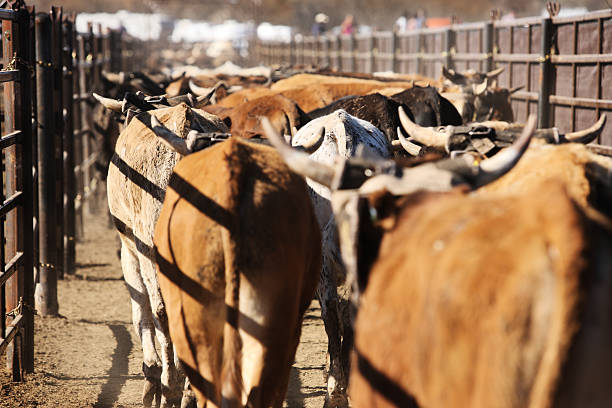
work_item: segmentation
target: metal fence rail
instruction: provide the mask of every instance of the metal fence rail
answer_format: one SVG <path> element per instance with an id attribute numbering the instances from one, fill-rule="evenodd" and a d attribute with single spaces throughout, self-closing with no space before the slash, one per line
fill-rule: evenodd
<path id="1" fill-rule="evenodd" d="M 1 195 L 3 200 L 0 209 L 0 281 L 0 355 L 7 351 L 9 367 L 15 380 L 22 380 L 24 372 L 33 371 L 33 259 L 33 205 L 35 201 L 32 178 L 32 162 L 33 145 L 31 116 L 32 108 L 31 100 L 32 90 L 31 71 L 34 64 L 30 37 L 32 13 L 24 8 L 16 10 L 1 10 L 0 15 L 2 22 L 2 62 L 3 66 L 0 77 L 3 87 L 3 109 L 4 117 L 0 142 L 4 166 L 0 170 L 3 179 Z"/>
<path id="2" fill-rule="evenodd" d="M 57 280 L 75 272 L 75 241 L 83 235 L 83 208 L 94 212 L 96 205 L 93 194 L 98 188 L 99 175 L 93 170 L 103 133 L 96 136 L 92 116 L 93 92 L 101 92 L 103 86 L 102 71 L 140 69 L 145 59 L 145 48 L 140 42 L 127 38 L 119 31 L 103 33 L 100 26 L 95 34 L 91 25 L 88 33 L 77 34 L 75 26 L 75 15 L 65 15 L 61 7 L 53 7 L 49 13 L 34 13 L 34 9 L 17 2 L 14 9 L 0 9 L 2 25 L 2 67 L 0 81 L 3 87 L 2 122 L 0 145 L 2 153 L 0 204 L 0 356 L 6 352 L 14 380 L 22 380 L 24 372 L 32 372 L 34 368 L 34 347 L 33 316 L 35 309 L 43 315 L 58 314 Z"/>
<path id="3" fill-rule="evenodd" d="M 569 18 L 553 18 L 531 17 L 506 22 L 494 21 L 452 25 L 444 28 L 424 29 L 401 33 L 385 31 L 366 35 L 328 35 L 319 37 L 297 36 L 291 43 L 261 42 L 255 45 L 260 61 L 265 64 L 311 65 L 331 68 L 346 72 L 394 71 L 400 73 L 415 73 L 434 78 L 440 77 L 443 65 L 460 70 L 473 69 L 481 71 L 491 70 L 497 66 L 506 68 L 499 78 L 499 85 L 508 88 L 524 85 L 524 90 L 514 93 L 511 99 L 517 121 L 524 121 L 530 113 L 538 112 L 539 126 L 557 126 L 562 132 L 573 131 L 590 126 L 602 113 L 612 117 L 612 9 Z M 607 126 L 597 142 L 612 147 L 612 126 Z"/>

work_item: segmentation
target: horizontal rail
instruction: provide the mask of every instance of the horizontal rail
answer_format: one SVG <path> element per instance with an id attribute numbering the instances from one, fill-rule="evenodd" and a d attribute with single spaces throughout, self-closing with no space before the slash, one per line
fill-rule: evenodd
<path id="1" fill-rule="evenodd" d="M 0 286 L 4 285 L 8 279 L 15 274 L 18 269 L 18 267 L 23 261 L 23 252 L 17 252 L 13 258 L 5 265 L 4 272 L 0 274 Z"/>
<path id="2" fill-rule="evenodd" d="M 18 191 L 12 195 L 4 201 L 2 205 L 0 205 L 0 217 L 4 217 L 7 213 L 14 209 L 19 205 L 23 205 L 23 193 L 20 191 Z"/>
<path id="3" fill-rule="evenodd" d="M 20 330 L 24 324 L 23 315 L 19 315 L 13 320 L 9 326 L 5 337 L 1 343 L 0 341 L 0 355 L 3 355 L 5 351 L 8 346 L 13 340 L 16 335 Z"/>
<path id="4" fill-rule="evenodd" d="M 538 92 L 520 91 L 516 91 L 511 97 L 511 99 L 537 101 L 539 96 Z"/>
<path id="5" fill-rule="evenodd" d="M 535 63 L 540 62 L 541 57 L 537 54 L 514 54 L 501 53 L 497 54 L 494 54 L 494 58 L 496 62 L 516 62 L 529 63 L 527 62 Z"/>
<path id="6" fill-rule="evenodd" d="M 567 64 L 576 63 L 585 64 L 608 63 L 612 63 L 612 54 L 580 54 L 578 55 L 555 55 L 551 56 L 551 62 L 559 64 Z"/>
<path id="7" fill-rule="evenodd" d="M 587 144 L 586 147 L 591 151 L 595 153 L 607 156 L 612 157 L 612 147 L 596 144 Z"/>
<path id="8" fill-rule="evenodd" d="M 557 105 L 563 105 L 579 107 L 594 108 L 612 110 L 612 100 L 594 99 L 588 98 L 570 97 L 555 95 L 550 95 L 550 103 Z"/>
<path id="9" fill-rule="evenodd" d="M 0 71 L 0 83 L 16 81 L 19 80 L 20 71 L 18 70 L 7 70 L 5 71 Z"/>
<path id="10" fill-rule="evenodd" d="M 15 131 L 10 133 L 0 138 L 0 149 L 3 149 L 16 144 L 21 143 L 23 134 L 21 130 L 17 130 Z"/>
<path id="11" fill-rule="evenodd" d="M 480 60 L 484 60 L 490 56 L 485 53 L 454 53 L 453 55 L 453 59 L 456 60 L 465 61 Z"/>

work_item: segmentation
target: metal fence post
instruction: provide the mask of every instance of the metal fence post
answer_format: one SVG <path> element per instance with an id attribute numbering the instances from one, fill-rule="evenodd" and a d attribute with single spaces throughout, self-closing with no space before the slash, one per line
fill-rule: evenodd
<path id="1" fill-rule="evenodd" d="M 82 167 L 83 161 L 83 151 L 82 136 L 85 124 L 82 119 L 82 100 L 80 90 L 81 77 L 86 74 L 82 65 L 84 61 L 84 39 L 82 35 L 77 35 L 75 30 L 73 36 L 73 40 L 75 47 L 72 54 L 74 67 L 73 76 L 73 97 L 74 139 L 74 157 L 75 165 L 74 170 L 76 182 L 75 185 L 75 239 L 80 240 L 84 237 L 83 216 L 83 211 L 84 193 L 83 188 L 84 184 Z"/>
<path id="2" fill-rule="evenodd" d="M 390 46 L 391 60 L 391 68 L 392 72 L 394 72 L 398 73 L 399 71 L 399 61 L 397 57 L 398 55 L 398 45 L 399 43 L 398 38 L 398 34 L 396 29 L 395 28 L 392 32 L 391 42 Z"/>
<path id="3" fill-rule="evenodd" d="M 75 206 L 76 192 L 75 188 L 76 182 L 74 171 L 75 162 L 74 157 L 74 104 L 73 100 L 74 88 L 74 68 L 73 64 L 74 34 L 74 16 L 64 18 L 63 27 L 64 43 L 62 55 L 63 77 L 63 100 L 64 110 L 63 114 L 64 128 L 63 140 L 64 156 L 63 176 L 64 186 L 64 267 L 67 274 L 75 274 L 75 258 L 76 254 L 75 245 Z"/>
<path id="4" fill-rule="evenodd" d="M 422 34 L 420 30 L 419 30 L 416 37 L 417 45 L 417 55 L 415 63 L 416 67 L 415 69 L 417 74 L 423 74 L 424 69 L 422 61 L 422 57 L 424 52 L 425 52 L 424 47 L 424 43 Z"/>
<path id="5" fill-rule="evenodd" d="M 61 7 L 52 7 L 50 13 L 52 28 L 52 60 L 54 77 L 53 86 L 53 96 L 54 102 L 53 106 L 55 121 L 55 156 L 56 198 L 56 203 L 55 207 L 56 213 L 56 265 L 57 275 L 59 279 L 63 279 L 64 275 L 64 267 L 63 263 L 64 259 L 64 191 L 63 172 L 64 162 L 63 134 L 64 132 L 62 82 L 63 73 L 62 68 L 62 50 L 63 46 L 62 25 L 62 16 L 63 12 Z"/>
<path id="6" fill-rule="evenodd" d="M 551 52 L 553 40 L 553 26 L 551 18 L 542 18 L 541 40 L 540 71 L 540 90 L 538 100 L 538 128 L 546 128 L 550 127 L 550 112 L 551 108 L 549 98 L 551 94 L 554 81 L 553 74 L 553 67 L 551 61 Z"/>
<path id="7" fill-rule="evenodd" d="M 33 84 L 31 72 L 34 62 L 34 54 L 32 30 L 34 21 L 34 8 L 28 9 L 19 10 L 18 21 L 19 39 L 16 55 L 23 60 L 25 65 L 20 71 L 20 78 L 17 97 L 20 108 L 16 114 L 15 119 L 23 133 L 23 137 L 20 150 L 21 168 L 18 172 L 17 176 L 20 182 L 24 198 L 20 216 L 19 229 L 18 249 L 25 255 L 22 263 L 23 297 L 25 305 L 34 306 L 34 283 L 33 279 L 34 263 L 39 261 L 34 255 L 33 244 L 35 239 L 33 232 L 33 211 L 37 198 L 34 193 L 32 170 L 34 164 L 32 160 L 33 150 L 32 115 L 32 102 Z M 26 307 L 23 311 L 24 317 L 23 354 L 23 368 L 28 373 L 32 373 L 34 369 L 34 314 L 31 308 Z"/>
<path id="8" fill-rule="evenodd" d="M 48 15 L 39 12 L 36 17 L 36 55 L 38 119 L 38 164 L 39 186 L 39 230 L 40 252 L 40 265 L 39 282 L 36 289 L 36 308 L 44 315 L 57 315 L 58 311 L 57 292 L 57 260 L 56 243 L 55 196 L 56 192 L 55 179 L 55 162 L 54 157 L 55 147 L 54 138 L 55 134 L 53 108 L 53 77 L 51 53 L 51 23 Z"/>

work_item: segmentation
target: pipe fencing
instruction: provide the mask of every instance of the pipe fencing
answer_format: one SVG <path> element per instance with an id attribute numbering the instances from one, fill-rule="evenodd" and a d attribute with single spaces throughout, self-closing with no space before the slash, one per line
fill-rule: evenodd
<path id="1" fill-rule="evenodd" d="M 0 19 L 2 23 L 2 67 L 0 79 L 3 89 L 0 147 L 3 161 L 0 197 L 0 355 L 7 354 L 7 364 L 15 381 L 23 380 L 25 374 L 34 370 L 34 314 L 53 315 L 58 313 L 57 280 L 75 272 L 75 241 L 84 236 L 83 211 L 95 212 L 97 206 L 95 193 L 99 190 L 99 178 L 93 168 L 99 153 L 98 141 L 105 135 L 96 134 L 92 116 L 93 101 L 92 92 L 103 92 L 102 71 L 141 70 L 146 52 L 142 42 L 127 37 L 124 32 L 96 30 L 90 24 L 88 33 L 76 33 L 75 14 L 65 15 L 61 7 L 52 7 L 49 13 L 38 13 L 20 1 L 4 3 L 12 8 L 0 8 Z"/>
<path id="2" fill-rule="evenodd" d="M 524 85 L 525 89 L 512 95 L 512 104 L 517 121 L 525 121 L 530 113 L 537 113 L 540 127 L 557 126 L 563 133 L 588 127 L 604 113 L 612 121 L 612 10 L 605 10 L 574 17 L 532 17 L 506 21 L 492 21 L 450 25 L 444 28 L 422 29 L 401 33 L 385 31 L 364 35 L 295 36 L 290 43 L 274 42 L 256 42 L 255 49 L 259 62 L 266 65 L 287 64 L 292 66 L 307 65 L 330 68 L 338 71 L 369 73 L 377 71 L 388 71 L 419 74 L 433 78 L 440 78 L 442 66 L 459 70 L 489 71 L 496 67 L 506 67 L 498 79 L 499 86 L 510 88 Z M 612 126 L 607 126 L 596 142 L 608 146 L 612 146 Z"/>

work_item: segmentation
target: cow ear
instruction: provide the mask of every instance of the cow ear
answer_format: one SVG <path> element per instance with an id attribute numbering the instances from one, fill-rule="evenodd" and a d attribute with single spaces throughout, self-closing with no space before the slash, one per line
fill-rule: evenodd
<path id="1" fill-rule="evenodd" d="M 229 116 L 225 118 L 224 117 L 223 121 L 226 125 L 228 129 L 230 129 L 232 124 L 231 116 L 230 118 Z"/>

